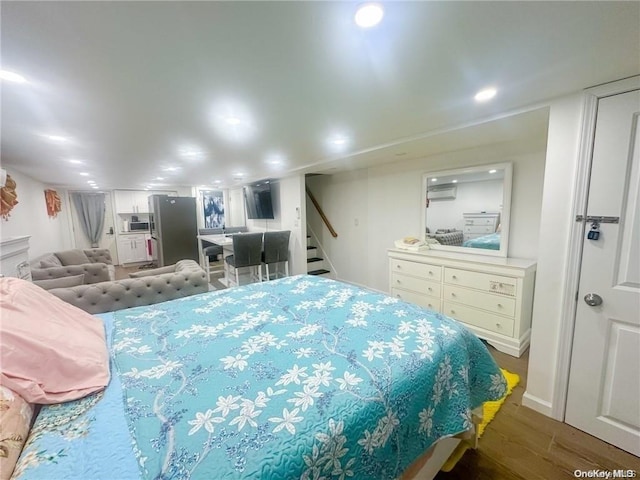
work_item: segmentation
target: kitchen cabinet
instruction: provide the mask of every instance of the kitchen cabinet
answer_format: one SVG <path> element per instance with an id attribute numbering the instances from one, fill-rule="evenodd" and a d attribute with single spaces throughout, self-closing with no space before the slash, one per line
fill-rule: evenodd
<path id="1" fill-rule="evenodd" d="M 115 190 L 114 193 L 116 209 L 116 214 L 149 214 L 148 196 L 156 194 L 176 195 L 176 191 L 155 191 L 121 190 Z"/>
<path id="2" fill-rule="evenodd" d="M 145 262 L 149 260 L 147 240 L 150 236 L 142 234 L 128 234 L 126 235 L 120 235 L 117 242 L 118 256 L 121 265 L 122 264 L 141 262 Z"/>

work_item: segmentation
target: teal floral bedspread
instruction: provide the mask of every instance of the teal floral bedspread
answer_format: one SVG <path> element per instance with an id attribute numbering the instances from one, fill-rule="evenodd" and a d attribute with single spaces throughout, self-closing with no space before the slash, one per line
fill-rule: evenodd
<path id="1" fill-rule="evenodd" d="M 500 250 L 501 234 L 500 232 L 498 232 L 468 240 L 463 243 L 463 247 L 469 247 L 486 249 L 491 250 Z"/>
<path id="2" fill-rule="evenodd" d="M 289 479 L 395 478 L 437 439 L 471 428 L 471 409 L 490 399 L 497 399 L 506 391 L 503 377 L 481 341 L 455 321 L 383 295 L 319 277 L 296 276 L 272 282 L 203 295 L 144 309 L 117 312 L 112 350 L 127 399 L 125 409 L 130 429 L 136 440 L 136 452 L 144 478 Z"/>
<path id="3" fill-rule="evenodd" d="M 462 325 L 442 315 L 384 295 L 339 282 L 305 275 L 194 296 L 152 306 L 115 312 L 111 346 L 114 370 L 121 385 L 122 413 L 132 440 L 131 459 L 135 458 L 139 471 L 130 475 L 151 479 L 302 479 L 307 480 L 394 479 L 437 440 L 471 428 L 471 410 L 483 402 L 504 396 L 505 380 L 484 345 Z M 64 466 L 64 458 L 57 458 L 65 478 L 74 478 L 75 466 Z M 105 437 L 95 422 L 87 427 L 89 436 Z M 33 475 L 26 469 L 23 478 L 47 478 Z"/>

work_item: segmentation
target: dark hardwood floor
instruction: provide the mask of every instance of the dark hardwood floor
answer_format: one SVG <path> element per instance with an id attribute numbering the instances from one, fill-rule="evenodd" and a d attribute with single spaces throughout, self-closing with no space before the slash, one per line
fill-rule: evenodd
<path id="1" fill-rule="evenodd" d="M 640 458 L 612 446 L 567 424 L 554 420 L 521 405 L 527 379 L 528 351 L 520 358 L 514 358 L 489 347 L 497 363 L 503 368 L 520 375 L 520 383 L 506 400 L 494 419 L 487 427 L 479 442 L 478 450 L 468 450 L 450 473 L 440 472 L 435 478 L 439 480 L 501 480 L 505 479 L 546 480 L 575 479 L 574 471 L 631 469 L 636 471 L 636 477 L 640 476 Z"/>

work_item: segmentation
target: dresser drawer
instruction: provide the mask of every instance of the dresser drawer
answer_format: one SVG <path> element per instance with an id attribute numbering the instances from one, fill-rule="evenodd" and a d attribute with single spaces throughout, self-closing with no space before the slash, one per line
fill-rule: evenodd
<path id="1" fill-rule="evenodd" d="M 469 225 L 465 225 L 464 228 L 464 233 L 487 234 L 493 233 L 496 231 L 495 230 L 494 226 L 485 226 Z"/>
<path id="2" fill-rule="evenodd" d="M 393 296 L 407 302 L 431 309 L 440 313 L 441 309 L 441 302 L 439 297 L 434 297 L 426 295 L 416 293 L 397 288 L 391 288 L 392 297 Z"/>
<path id="3" fill-rule="evenodd" d="M 517 295 L 517 279 L 510 277 L 478 272 L 469 271 L 446 267 L 444 273 L 444 282 L 449 284 L 463 286 L 473 288 L 484 291 L 514 297 Z"/>
<path id="4" fill-rule="evenodd" d="M 392 281 L 391 288 L 399 288 L 430 296 L 434 296 L 440 298 L 441 290 L 441 283 L 434 282 L 421 278 L 413 277 L 397 273 L 392 271 Z"/>
<path id="5" fill-rule="evenodd" d="M 443 301 L 443 313 L 456 319 L 463 323 L 482 328 L 490 331 L 512 337 L 514 328 L 514 319 L 492 314 L 481 310 L 447 301 Z"/>
<path id="6" fill-rule="evenodd" d="M 487 226 L 491 226 L 495 225 L 497 219 L 493 218 L 465 218 L 465 225 L 473 225 L 480 226 L 482 225 Z"/>
<path id="7" fill-rule="evenodd" d="M 482 292 L 452 285 L 445 285 L 444 290 L 444 300 L 459 303 L 511 317 L 515 315 L 516 302 L 514 298 Z"/>
<path id="8" fill-rule="evenodd" d="M 392 272 L 397 272 L 419 277 L 430 280 L 440 282 L 442 277 L 442 267 L 433 265 L 395 259 L 391 259 L 391 266 Z"/>

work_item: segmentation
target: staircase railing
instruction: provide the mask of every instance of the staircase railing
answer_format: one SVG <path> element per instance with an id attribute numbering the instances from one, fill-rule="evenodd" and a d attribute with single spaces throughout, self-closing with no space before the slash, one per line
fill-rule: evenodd
<path id="1" fill-rule="evenodd" d="M 324 223 L 333 237 L 336 238 L 338 235 L 334 229 L 314 196 L 307 186 L 305 186 L 306 192 L 318 212 Z"/>

